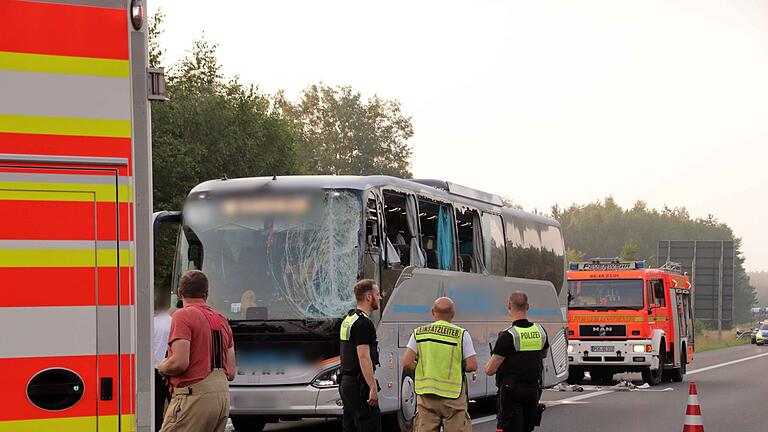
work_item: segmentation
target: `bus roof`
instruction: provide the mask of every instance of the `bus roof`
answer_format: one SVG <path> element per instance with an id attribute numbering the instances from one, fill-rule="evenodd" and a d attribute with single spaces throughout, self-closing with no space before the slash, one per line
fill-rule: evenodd
<path id="1" fill-rule="evenodd" d="M 267 185 L 271 188 L 290 189 L 334 189 L 365 190 L 378 187 L 389 187 L 408 191 L 428 197 L 440 198 L 455 203 L 471 205 L 480 209 L 502 211 L 506 214 L 548 225 L 561 227 L 556 220 L 546 217 L 503 206 L 501 198 L 496 195 L 444 181 L 436 180 L 408 180 L 390 176 L 377 175 L 373 176 L 355 176 L 311 175 L 309 176 L 275 176 L 209 180 L 196 186 L 190 191 L 189 196 L 194 196 L 205 192 L 222 193 L 242 192 L 259 189 Z"/>

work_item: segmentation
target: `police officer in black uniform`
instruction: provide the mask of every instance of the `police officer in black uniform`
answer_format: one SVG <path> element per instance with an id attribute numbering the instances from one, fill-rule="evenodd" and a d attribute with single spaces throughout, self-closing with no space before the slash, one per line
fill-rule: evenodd
<path id="1" fill-rule="evenodd" d="M 378 394 L 379 388 L 374 375 L 375 367 L 379 365 L 378 345 L 375 326 L 369 317 L 373 311 L 379 309 L 381 297 L 379 288 L 373 280 L 365 279 L 360 281 L 353 287 L 358 307 L 349 311 L 343 321 L 340 329 L 341 351 L 341 381 L 339 389 L 343 405 L 343 432 L 381 432 L 381 416 L 378 404 Z"/>
<path id="2" fill-rule="evenodd" d="M 492 356 L 485 367 L 486 374 L 490 376 L 497 374 L 496 383 L 499 388 L 498 397 L 498 422 L 497 429 L 507 432 L 530 432 L 539 424 L 543 407 L 539 405 L 541 379 L 543 366 L 542 362 L 549 346 L 546 333 L 543 327 L 527 320 L 528 302 L 526 293 L 516 291 L 509 296 L 508 307 L 510 316 L 513 321 L 511 326 L 499 334 L 496 344 L 492 351 Z"/>

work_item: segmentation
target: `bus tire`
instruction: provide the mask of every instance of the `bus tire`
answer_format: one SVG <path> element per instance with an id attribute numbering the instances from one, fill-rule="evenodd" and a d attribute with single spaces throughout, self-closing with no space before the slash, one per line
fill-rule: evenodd
<path id="1" fill-rule="evenodd" d="M 649 368 L 642 371 L 642 375 L 643 381 L 647 383 L 651 386 L 659 385 L 662 381 L 662 378 L 664 374 L 664 365 L 666 361 L 666 342 L 662 339 L 659 350 L 659 356 L 658 354 L 659 364 L 659 368 L 656 370 L 652 370 Z"/>
<path id="2" fill-rule="evenodd" d="M 672 382 L 682 382 L 687 369 L 687 356 L 686 347 L 684 343 L 681 348 L 681 357 L 680 366 L 670 371 L 670 377 Z"/>
<path id="3" fill-rule="evenodd" d="M 262 432 L 266 425 L 266 420 L 258 416 L 232 416 L 231 419 L 236 432 Z"/>
<path id="4" fill-rule="evenodd" d="M 416 402 L 415 385 L 414 372 L 411 370 L 403 369 L 400 388 L 400 403 L 396 414 L 397 420 L 397 424 L 399 432 L 411 432 L 413 429 L 414 420 L 416 409 Z"/>
<path id="5" fill-rule="evenodd" d="M 569 375 L 567 381 L 568 384 L 581 384 L 584 378 L 585 373 L 583 369 L 579 368 L 571 367 L 569 370 Z"/>

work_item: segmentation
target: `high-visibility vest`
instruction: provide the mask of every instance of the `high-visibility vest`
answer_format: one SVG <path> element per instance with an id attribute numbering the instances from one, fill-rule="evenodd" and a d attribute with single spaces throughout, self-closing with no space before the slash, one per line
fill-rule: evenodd
<path id="1" fill-rule="evenodd" d="M 421 395 L 430 394 L 452 399 L 458 398 L 461 394 L 464 377 L 462 364 L 463 358 L 463 337 L 465 330 L 446 321 L 439 320 L 431 324 L 416 328 L 413 333 L 417 344 L 418 361 L 415 373 L 415 393 Z"/>
<path id="2" fill-rule="evenodd" d="M 510 326 L 506 331 L 513 337 L 515 349 L 519 352 L 541 351 L 544 347 L 547 339 L 546 333 L 541 325 L 534 323 L 531 327 L 526 327 Z"/>
<path id="3" fill-rule="evenodd" d="M 342 322 L 340 330 L 340 341 L 349 341 L 351 329 L 353 325 L 359 318 L 363 317 L 367 317 L 364 312 L 361 311 L 351 310 L 347 315 Z"/>

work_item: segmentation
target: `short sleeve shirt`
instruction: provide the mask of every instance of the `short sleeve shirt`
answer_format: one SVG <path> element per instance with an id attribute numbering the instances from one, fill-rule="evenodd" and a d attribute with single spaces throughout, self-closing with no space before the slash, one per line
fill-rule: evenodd
<path id="1" fill-rule="evenodd" d="M 168 342 L 169 346 L 169 356 L 173 355 L 172 345 L 175 340 L 190 340 L 190 360 L 188 368 L 182 375 L 170 377 L 170 381 L 173 387 L 186 387 L 202 380 L 208 376 L 212 370 L 212 343 L 211 326 L 203 313 L 194 307 L 187 307 L 177 310 L 174 314 L 171 323 L 170 333 Z M 223 325 L 222 337 L 225 352 L 234 346 L 232 330 L 224 317 L 216 313 L 217 318 L 221 320 Z M 224 365 L 226 371 L 226 361 Z"/>
<path id="2" fill-rule="evenodd" d="M 465 330 L 463 336 L 462 343 L 462 347 L 463 359 L 466 359 L 477 354 L 474 348 L 470 333 Z M 408 348 L 415 352 L 418 352 L 417 345 L 414 334 L 412 333 L 408 342 L 407 347 Z"/>
<path id="3" fill-rule="evenodd" d="M 545 352 L 549 347 L 549 342 L 547 338 L 546 342 L 542 351 L 523 352 L 519 352 L 515 349 L 514 342 L 514 337 L 506 330 L 499 333 L 498 338 L 494 347 L 491 353 L 505 358 L 501 366 L 497 381 L 503 384 L 513 384 L 514 382 L 533 383 L 537 382 L 541 375 L 542 363 L 542 352 Z M 526 319 L 514 321 L 513 326 L 526 328 L 534 325 Z"/>
<path id="4" fill-rule="evenodd" d="M 362 345 L 369 345 L 371 359 L 374 369 L 379 364 L 378 349 L 378 344 L 375 326 L 372 321 L 364 315 L 354 322 L 350 329 L 349 340 L 341 342 L 341 369 L 344 374 L 355 375 L 361 373 L 361 369 L 357 352 L 357 346 Z M 358 308 L 353 313 L 363 313 Z"/>

